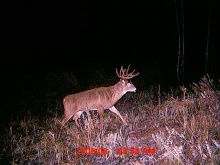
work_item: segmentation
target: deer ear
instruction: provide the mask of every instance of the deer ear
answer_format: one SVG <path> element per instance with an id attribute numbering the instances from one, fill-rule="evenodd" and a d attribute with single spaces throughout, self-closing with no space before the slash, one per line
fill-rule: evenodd
<path id="1" fill-rule="evenodd" d="M 123 84 L 125 84 L 125 80 L 121 79 L 123 80 L 121 80 Z"/>

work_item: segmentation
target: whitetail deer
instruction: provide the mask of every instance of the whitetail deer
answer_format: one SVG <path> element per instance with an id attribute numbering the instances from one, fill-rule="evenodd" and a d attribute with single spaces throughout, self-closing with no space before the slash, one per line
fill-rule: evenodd
<path id="1" fill-rule="evenodd" d="M 100 87 L 84 91 L 79 93 L 68 95 L 63 99 L 64 109 L 64 118 L 62 121 L 62 126 L 64 126 L 67 121 L 72 117 L 78 127 L 79 125 L 77 121 L 77 120 L 81 115 L 84 111 L 88 115 L 90 110 L 97 110 L 101 119 L 102 115 L 102 114 L 105 109 L 109 109 L 112 112 L 119 116 L 123 122 L 127 125 L 126 121 L 123 118 L 119 112 L 114 106 L 115 103 L 127 92 L 134 92 L 136 91 L 136 87 L 130 82 L 127 81 L 135 76 L 139 75 L 139 73 L 135 73 L 135 69 L 132 73 L 128 73 L 130 66 L 130 64 L 127 69 L 123 69 L 122 65 L 119 74 L 117 68 L 116 69 L 116 73 L 120 80 L 119 82 L 112 86 L 104 87 Z"/>

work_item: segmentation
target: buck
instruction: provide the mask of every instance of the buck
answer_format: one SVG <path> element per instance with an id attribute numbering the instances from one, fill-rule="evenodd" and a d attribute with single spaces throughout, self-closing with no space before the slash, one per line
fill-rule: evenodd
<path id="1" fill-rule="evenodd" d="M 114 105 L 125 93 L 130 92 L 136 92 L 136 87 L 128 80 L 135 76 L 139 75 L 139 71 L 137 74 L 134 69 L 133 72 L 129 73 L 128 70 L 129 72 L 130 64 L 127 69 L 123 69 L 122 65 L 119 74 L 117 68 L 116 69 L 116 73 L 120 80 L 115 85 L 106 87 L 100 87 L 84 91 L 74 94 L 68 95 L 63 99 L 64 111 L 64 118 L 62 121 L 62 126 L 64 126 L 67 121 L 72 117 L 78 127 L 79 125 L 77 121 L 77 120 L 81 115 L 84 111 L 85 112 L 89 115 L 89 111 L 92 110 L 97 110 L 101 120 L 103 111 L 108 109 L 112 112 L 119 116 L 125 125 L 127 125 L 127 123 L 123 118 L 119 112 L 114 106 Z"/>

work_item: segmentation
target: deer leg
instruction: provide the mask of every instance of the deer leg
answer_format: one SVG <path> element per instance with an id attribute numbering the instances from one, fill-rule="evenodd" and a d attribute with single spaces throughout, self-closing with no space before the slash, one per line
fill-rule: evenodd
<path id="1" fill-rule="evenodd" d="M 103 121 L 103 110 L 102 109 L 98 110 L 98 111 L 100 118 L 101 124 Z"/>
<path id="2" fill-rule="evenodd" d="M 109 110 L 119 116 L 124 123 L 125 125 L 129 125 L 127 123 L 123 118 L 117 109 L 113 106 L 114 107 L 109 108 Z"/>
<path id="3" fill-rule="evenodd" d="M 89 111 L 86 111 L 87 116 L 91 115 L 89 113 Z"/>
<path id="4" fill-rule="evenodd" d="M 101 136 L 103 133 L 103 120 L 104 122 L 103 117 L 103 112 L 104 110 L 103 109 L 99 109 L 98 111 L 100 118 L 100 126 Z"/>
<path id="5" fill-rule="evenodd" d="M 69 113 L 65 113 L 64 118 L 62 121 L 62 126 L 66 125 L 64 124 L 74 115 L 72 115 Z"/>
<path id="6" fill-rule="evenodd" d="M 90 119 L 90 115 L 89 111 L 86 111 L 86 112 L 88 119 Z"/>
<path id="7" fill-rule="evenodd" d="M 91 119 L 89 111 L 86 111 L 87 117 L 88 117 L 88 121 L 91 122 Z"/>
<path id="8" fill-rule="evenodd" d="M 80 117 L 83 112 L 84 111 L 80 111 L 76 113 L 75 114 L 73 117 L 73 121 L 74 119 L 76 124 L 79 128 L 79 125 L 77 121 L 79 117 Z"/>

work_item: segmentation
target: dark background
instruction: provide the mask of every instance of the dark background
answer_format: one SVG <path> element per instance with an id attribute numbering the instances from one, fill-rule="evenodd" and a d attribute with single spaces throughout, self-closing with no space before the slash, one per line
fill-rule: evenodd
<path id="1" fill-rule="evenodd" d="M 146 80 L 146 88 L 152 84 L 166 84 L 180 85 L 194 82 L 198 82 L 205 73 L 205 64 L 208 63 L 208 72 L 212 79 L 220 79 L 219 62 L 220 49 L 219 45 L 220 35 L 219 31 L 220 11 L 219 0 L 184 1 L 185 36 L 185 67 L 184 71 L 185 81 L 177 81 L 177 74 L 178 43 L 178 34 L 175 3 L 177 1 L 171 0 L 153 0 L 151 1 L 83 1 L 76 3 L 69 1 L 24 1 L 6 2 L 1 5 L 0 10 L 0 21 L 1 30 L 0 35 L 1 47 L 0 51 L 1 69 L 1 96 L 10 102 L 12 97 L 21 97 L 21 93 L 30 92 L 29 85 L 35 83 L 34 89 L 39 84 L 46 79 L 49 72 L 73 72 L 78 78 L 89 82 L 89 74 L 100 68 L 106 70 L 106 73 L 111 73 L 115 74 L 115 68 L 122 65 L 126 66 L 130 64 L 141 73 L 136 79 L 141 79 Z M 207 40 L 208 22 L 209 10 L 211 12 L 210 37 L 210 48 L 208 62 L 205 55 Z M 210 9 L 210 1 L 213 7 Z"/>
<path id="2" fill-rule="evenodd" d="M 163 72 L 173 74 L 174 80 L 176 76 L 178 39 L 177 24 L 175 6 L 175 1 L 169 0 L 156 0 L 158 1 L 140 2 L 116 3 L 87 2 L 77 3 L 63 2 L 62 4 L 57 1 L 51 3 L 47 1 L 40 3 L 22 3 L 10 5 L 4 5 L 1 9 L 1 65 L 4 76 L 11 76 L 8 74 L 23 76 L 27 75 L 31 76 L 34 72 L 44 72 L 49 70 L 64 69 L 81 71 L 82 70 L 89 70 L 89 67 L 98 66 L 118 67 L 123 64 L 126 65 L 130 63 L 140 70 L 162 69 Z M 195 81 L 201 77 L 204 73 L 206 44 L 207 40 L 208 14 L 210 1 L 212 1 L 212 17 L 210 37 L 212 44 L 210 49 L 212 50 L 209 54 L 209 71 L 212 76 L 219 74 L 215 72 L 218 66 L 219 42 L 219 24 L 220 18 L 219 5 L 218 1 L 211 0 L 205 1 L 184 1 L 185 33 L 185 72 L 186 80 Z"/>

